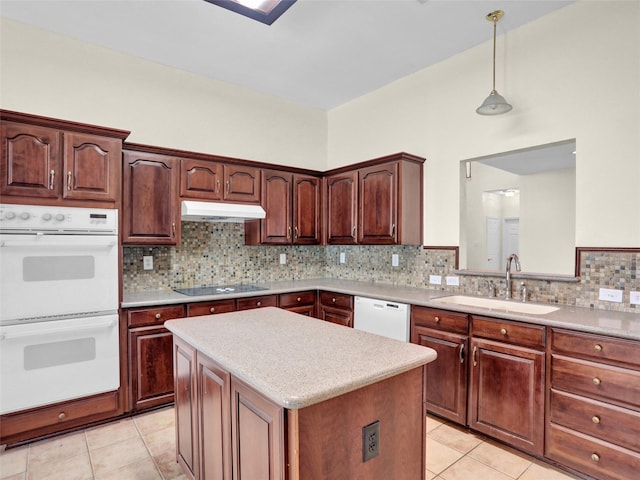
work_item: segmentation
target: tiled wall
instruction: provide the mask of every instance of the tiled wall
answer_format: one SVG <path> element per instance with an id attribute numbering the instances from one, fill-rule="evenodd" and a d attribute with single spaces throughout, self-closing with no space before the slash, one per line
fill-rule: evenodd
<path id="1" fill-rule="evenodd" d="M 445 276 L 455 276 L 455 251 L 439 249 L 427 250 L 422 247 L 396 246 L 265 246 L 252 247 L 244 245 L 244 229 L 243 224 L 183 222 L 181 247 L 124 247 L 124 291 L 158 290 L 217 284 L 249 283 L 325 277 L 415 286 L 451 292 L 486 295 L 488 279 L 497 285 L 499 295 L 505 291 L 504 276 L 458 275 L 460 286 L 445 286 Z M 640 306 L 629 304 L 630 291 L 640 291 L 637 267 L 640 263 L 640 252 L 594 252 L 583 252 L 581 259 L 579 282 L 525 279 L 530 301 L 563 304 L 640 313 Z M 623 290 L 623 304 L 598 301 L 598 291 L 600 287 Z M 142 267 L 142 255 L 152 255 L 154 259 L 154 271 L 145 271 Z M 429 275 L 442 276 L 442 285 L 429 285 Z M 391 267 L 392 254 L 399 254 L 399 267 Z M 286 265 L 281 265 L 279 261 L 281 253 L 286 254 Z M 339 254 L 345 252 L 345 264 L 339 264 Z M 513 284 L 515 290 L 521 279 L 516 279 Z"/>

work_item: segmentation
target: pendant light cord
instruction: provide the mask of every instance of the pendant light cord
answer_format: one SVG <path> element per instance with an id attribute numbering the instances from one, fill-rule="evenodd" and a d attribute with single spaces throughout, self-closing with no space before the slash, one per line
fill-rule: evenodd
<path id="1" fill-rule="evenodd" d="M 495 14 L 493 17 L 494 30 L 493 41 L 493 90 L 491 91 L 495 92 L 495 79 L 496 73 L 495 75 L 496 67 L 495 69 L 496 61 L 496 34 L 497 18 Z"/>

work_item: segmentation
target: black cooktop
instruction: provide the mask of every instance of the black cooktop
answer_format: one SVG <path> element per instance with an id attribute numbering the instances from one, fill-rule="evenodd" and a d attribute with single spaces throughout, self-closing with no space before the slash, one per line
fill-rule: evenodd
<path id="1" fill-rule="evenodd" d="M 212 295 L 249 292 L 265 290 L 269 290 L 267 288 L 259 287 L 253 285 L 239 284 L 237 285 L 207 286 L 191 288 L 178 289 L 174 289 L 175 292 L 190 296 L 197 296 Z"/>

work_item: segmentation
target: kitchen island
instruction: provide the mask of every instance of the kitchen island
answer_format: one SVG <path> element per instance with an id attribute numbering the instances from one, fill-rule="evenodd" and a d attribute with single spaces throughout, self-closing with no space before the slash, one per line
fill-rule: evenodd
<path id="1" fill-rule="evenodd" d="M 174 356 L 177 452 L 178 461 L 189 476 L 201 479 L 218 478 L 243 480 L 290 479 L 379 479 L 412 480 L 425 478 L 425 365 L 437 358 L 433 350 L 312 319 L 276 308 L 269 308 L 172 320 L 164 324 L 174 335 Z"/>

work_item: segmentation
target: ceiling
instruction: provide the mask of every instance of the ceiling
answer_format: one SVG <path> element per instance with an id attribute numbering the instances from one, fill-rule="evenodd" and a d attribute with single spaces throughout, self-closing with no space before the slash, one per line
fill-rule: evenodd
<path id="1" fill-rule="evenodd" d="M 15 20 L 121 52 L 279 97 L 297 103 L 323 109 L 330 109 L 491 39 L 493 34 L 492 24 L 485 19 L 486 14 L 497 9 L 505 10 L 505 15 L 498 24 L 498 36 L 573 2 L 549 0 L 466 1 L 462 0 L 299 0 L 270 26 L 263 24 L 201 0 L 0 0 L 0 15 Z M 487 47 L 487 90 L 491 84 L 491 50 Z"/>

